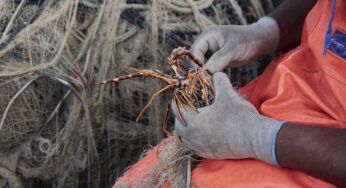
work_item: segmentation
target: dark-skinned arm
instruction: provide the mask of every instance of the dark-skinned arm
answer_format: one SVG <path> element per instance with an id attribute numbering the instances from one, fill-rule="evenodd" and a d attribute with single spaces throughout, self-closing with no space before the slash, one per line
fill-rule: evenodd
<path id="1" fill-rule="evenodd" d="M 281 128 L 280 132 L 278 133 L 276 145 L 276 152 L 278 163 L 283 167 L 298 170 L 342 187 L 346 187 L 346 129 L 310 126 L 294 124 L 287 124 Z M 279 25 L 280 31 L 280 42 L 277 50 L 287 50 L 297 46 L 300 42 L 304 20 L 306 16 L 317 1 L 311 0 L 303 1 L 295 0 L 286 0 L 268 16 L 275 18 Z"/>
<path id="2" fill-rule="evenodd" d="M 278 162 L 282 167 L 299 170 L 311 175 L 342 187 L 346 187 L 346 129 L 338 128 L 321 127 L 293 124 L 290 123 L 283 126 L 277 135 L 276 148 L 276 154 Z"/>
<path id="3" fill-rule="evenodd" d="M 301 36 L 304 22 L 305 18 L 316 2 L 315 0 L 303 0 L 305 1 L 297 0 L 286 0 L 280 4 L 275 10 L 268 15 L 274 18 L 277 22 L 279 26 L 280 30 L 280 41 L 277 50 L 287 50 L 291 49 L 300 44 Z"/>

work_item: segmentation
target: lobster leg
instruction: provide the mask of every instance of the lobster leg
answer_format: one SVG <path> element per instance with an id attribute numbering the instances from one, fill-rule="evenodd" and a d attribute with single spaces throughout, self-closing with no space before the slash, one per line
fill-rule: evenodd
<path id="1" fill-rule="evenodd" d="M 134 71 L 138 72 L 138 73 L 126 75 L 127 76 L 122 76 L 109 80 L 102 81 L 100 84 L 107 84 L 111 82 L 118 82 L 122 80 L 130 79 L 138 77 L 149 77 L 158 78 L 164 81 L 168 84 L 172 84 L 177 82 L 177 80 L 176 79 L 172 79 L 170 76 L 158 71 L 146 70 L 140 70 L 130 67 L 124 66 L 124 67 Z"/>
<path id="2" fill-rule="evenodd" d="M 192 95 L 194 87 L 197 79 L 198 73 L 197 71 L 194 75 L 193 79 L 191 83 L 191 90 L 190 92 Z"/>
<path id="3" fill-rule="evenodd" d="M 187 110 L 180 100 L 177 96 L 178 95 L 174 95 L 173 98 L 177 100 L 178 103 L 186 112 Z"/>
<path id="4" fill-rule="evenodd" d="M 178 107 L 178 104 L 182 106 L 182 108 L 186 110 L 186 109 L 182 104 L 177 96 L 178 95 L 174 95 L 173 97 L 175 106 L 176 106 L 178 113 L 179 118 L 181 119 L 185 126 L 187 126 L 187 124 L 185 120 L 184 120 Z M 167 130 L 167 126 L 168 116 L 170 112 L 171 104 L 172 103 L 169 103 L 166 110 L 166 114 L 164 120 L 163 126 L 163 130 L 167 135 L 172 136 L 173 136 L 173 134 Z M 178 102 L 177 104 L 177 100 Z"/>
<path id="5" fill-rule="evenodd" d="M 203 94 L 207 103 L 208 107 L 210 105 L 207 92 L 205 86 L 205 85 L 201 78 L 200 77 L 199 75 L 198 78 L 202 86 L 203 90 Z"/>
<path id="6" fill-rule="evenodd" d="M 167 130 L 167 126 L 168 116 L 170 112 L 171 104 L 172 103 L 169 103 L 166 109 L 166 114 L 164 120 L 163 126 L 163 130 L 167 135 L 172 136 L 173 136 L 173 134 Z"/>
<path id="7" fill-rule="evenodd" d="M 159 92 L 154 93 L 147 105 L 143 108 L 139 115 L 136 119 L 137 124 L 139 120 L 139 119 L 142 115 L 146 108 L 148 108 L 148 107 L 152 102 L 155 97 L 156 96 L 163 91 L 169 88 L 174 86 L 176 84 L 170 84 L 172 85 L 168 85 L 158 91 Z"/>
<path id="8" fill-rule="evenodd" d="M 107 84 L 113 82 L 118 82 L 122 80 L 130 79 L 138 77 L 146 77 L 144 74 L 140 73 L 134 73 L 136 74 L 125 75 L 127 76 L 122 76 L 109 80 L 102 81 L 100 84 Z"/>
<path id="9" fill-rule="evenodd" d="M 211 88 L 211 89 L 215 95 L 215 90 L 212 83 L 210 78 L 208 78 L 202 71 L 201 74 L 201 78 L 206 85 L 210 88 Z"/>
<path id="10" fill-rule="evenodd" d="M 151 70 L 141 70 L 126 66 L 123 67 L 140 73 L 141 73 L 145 75 L 154 77 L 162 79 L 162 80 L 167 81 L 176 82 L 176 80 L 171 78 L 169 77 L 171 76 L 165 75 L 164 74 L 160 72 L 160 73 L 164 75 L 162 76 L 158 74 L 158 73 Z"/>
<path id="11" fill-rule="evenodd" d="M 192 104 L 191 100 L 187 99 L 189 98 L 187 97 L 186 96 L 183 92 L 179 91 L 184 99 L 190 107 L 194 109 L 197 113 L 198 112 L 197 108 Z"/>
<path id="12" fill-rule="evenodd" d="M 177 61 L 177 59 L 181 59 L 186 57 L 186 56 L 190 58 L 193 62 L 204 70 L 208 72 L 209 75 L 213 75 L 207 67 L 193 55 L 190 51 L 185 48 L 182 48 L 180 47 L 176 49 L 172 52 L 170 59 L 172 61 Z"/>
<path id="13" fill-rule="evenodd" d="M 197 65 L 202 68 L 202 69 L 207 71 L 209 75 L 213 75 L 207 67 L 200 61 L 189 51 L 188 50 L 186 55 Z"/>
<path id="14" fill-rule="evenodd" d="M 181 113 L 179 109 L 179 107 L 177 103 L 177 99 L 175 99 L 179 97 L 176 96 L 176 93 L 174 98 L 173 96 L 175 106 L 177 110 L 178 115 L 180 119 L 186 127 L 187 125 L 187 124 L 183 117 L 182 117 Z"/>
<path id="15" fill-rule="evenodd" d="M 212 80 L 208 80 L 208 82 L 214 94 L 215 94 L 215 90 L 213 85 L 211 81 Z"/>

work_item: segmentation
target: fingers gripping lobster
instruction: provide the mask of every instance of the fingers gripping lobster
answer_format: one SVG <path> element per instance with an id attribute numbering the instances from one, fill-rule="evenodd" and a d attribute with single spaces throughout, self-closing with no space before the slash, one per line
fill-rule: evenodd
<path id="1" fill-rule="evenodd" d="M 210 103 L 214 97 L 215 91 L 211 80 L 212 74 L 203 63 L 198 60 L 190 51 L 184 48 L 180 47 L 173 50 L 170 57 L 168 59 L 168 63 L 172 70 L 173 74 L 171 75 L 166 74 L 159 70 L 153 70 L 145 69 L 141 70 L 130 67 L 124 66 L 126 68 L 135 71 L 136 73 L 119 77 L 101 82 L 101 84 L 105 84 L 113 82 L 118 82 L 122 80 L 130 79 L 138 77 L 144 77 L 142 78 L 150 77 L 157 78 L 163 81 L 167 84 L 164 88 L 160 89 L 158 92 L 154 93 L 147 105 L 141 111 L 136 120 L 137 123 L 145 110 L 152 102 L 155 97 L 156 96 L 165 90 L 169 89 L 173 89 L 173 100 L 174 104 L 178 110 L 178 115 L 181 121 L 187 126 L 186 122 L 183 118 L 179 109 L 179 105 L 183 110 L 187 110 L 184 105 L 188 105 L 198 113 L 198 108 L 206 105 L 210 105 Z M 182 59 L 189 57 L 197 66 L 197 68 L 192 68 L 186 69 L 182 64 Z M 167 107 L 166 113 L 163 125 L 163 131 L 169 135 L 173 135 L 167 129 L 167 124 L 168 116 L 170 112 L 170 103 Z"/>

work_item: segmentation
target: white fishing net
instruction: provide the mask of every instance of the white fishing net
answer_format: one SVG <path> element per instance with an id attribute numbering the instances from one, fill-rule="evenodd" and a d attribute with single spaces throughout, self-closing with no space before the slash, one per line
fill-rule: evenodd
<path id="1" fill-rule="evenodd" d="M 140 69 L 158 69 L 171 75 L 167 59 L 173 49 L 179 46 L 189 48 L 198 34 L 206 27 L 213 24 L 250 24 L 272 9 L 276 4 L 268 0 L 127 0 L 0 0 L 0 187 L 15 187 L 48 185 L 54 187 L 110 187 L 123 172 L 125 168 L 137 161 L 146 146 L 158 144 L 165 136 L 161 127 L 165 114 L 166 105 L 173 99 L 169 91 L 158 95 L 137 124 L 134 120 L 149 100 L 151 95 L 166 85 L 160 81 L 151 78 L 126 80 L 117 84 L 99 85 L 101 81 L 128 74 L 134 72 L 123 68 L 124 65 Z M 256 63 L 243 68 L 227 70 L 233 83 L 240 87 L 262 72 L 265 64 L 269 58 L 261 64 Z M 168 129 L 172 130 L 172 118 L 170 116 Z"/>

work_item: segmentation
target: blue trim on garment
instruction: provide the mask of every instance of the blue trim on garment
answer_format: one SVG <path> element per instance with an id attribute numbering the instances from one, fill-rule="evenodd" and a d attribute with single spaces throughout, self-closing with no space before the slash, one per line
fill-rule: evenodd
<path id="1" fill-rule="evenodd" d="M 276 138 L 279 131 L 284 124 L 288 123 L 288 121 L 281 121 L 283 122 L 279 122 L 279 123 L 275 130 L 273 134 L 271 145 L 271 152 L 272 158 L 274 165 L 280 168 L 281 168 L 281 167 L 277 160 L 275 150 L 276 152 Z"/>
<path id="2" fill-rule="evenodd" d="M 334 16 L 334 8 L 336 0 L 333 0 L 331 7 L 331 15 L 328 25 L 328 27 L 325 39 L 325 44 L 324 49 L 323 56 L 325 56 L 330 43 L 330 37 L 332 30 L 332 23 Z"/>
<path id="3" fill-rule="evenodd" d="M 345 60 L 346 60 L 346 35 L 343 33 L 337 30 L 336 29 L 333 35 L 330 40 L 330 45 L 329 43 L 328 49 Z"/>

